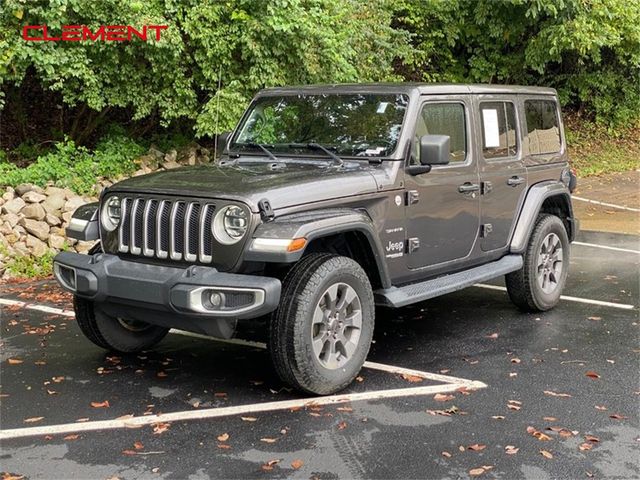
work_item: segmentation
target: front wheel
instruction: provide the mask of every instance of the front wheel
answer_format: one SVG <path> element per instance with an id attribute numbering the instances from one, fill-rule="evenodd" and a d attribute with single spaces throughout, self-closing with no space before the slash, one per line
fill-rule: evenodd
<path id="1" fill-rule="evenodd" d="M 565 285 L 569 266 L 569 254 L 570 246 L 567 233 L 563 223 L 556 215 L 544 214 L 539 216 L 530 238 L 524 257 L 523 269 L 506 275 L 506 284 L 509 296 L 514 304 L 523 310 L 532 312 L 549 310 L 557 304 Z"/>
<path id="2" fill-rule="evenodd" d="M 127 353 L 138 352 L 152 347 L 164 338 L 168 332 L 167 328 L 162 327 L 138 321 L 129 320 L 109 315 L 97 308 L 94 302 L 75 296 L 74 301 L 74 308 L 76 316 L 76 321 L 82 332 L 92 343 L 104 349 Z"/>
<path id="3" fill-rule="evenodd" d="M 339 391 L 351 383 L 361 369 L 369 350 L 373 334 L 375 310 L 372 289 L 367 276 L 359 264 L 350 258 L 329 254 L 320 253 L 307 256 L 292 268 L 283 283 L 283 291 L 280 306 L 272 316 L 270 328 L 269 348 L 275 369 L 283 381 L 300 390 L 314 394 L 326 395 Z"/>

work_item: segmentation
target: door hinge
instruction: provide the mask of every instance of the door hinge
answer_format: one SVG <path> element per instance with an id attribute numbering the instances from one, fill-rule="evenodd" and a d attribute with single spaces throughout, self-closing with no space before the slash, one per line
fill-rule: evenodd
<path id="1" fill-rule="evenodd" d="M 481 225 L 480 233 L 480 237 L 485 238 L 492 232 L 492 224 L 488 223 L 486 224 Z"/>
<path id="2" fill-rule="evenodd" d="M 489 193 L 493 190 L 493 186 L 491 182 L 487 181 L 486 182 L 482 182 L 481 191 L 482 194 L 485 195 Z"/>
<path id="3" fill-rule="evenodd" d="M 408 239 L 408 253 L 410 254 L 418 250 L 420 246 L 420 242 L 419 238 L 415 237 Z"/>
<path id="4" fill-rule="evenodd" d="M 416 190 L 409 190 L 408 192 L 407 190 L 406 200 L 406 204 L 409 206 L 415 204 L 419 202 L 419 192 Z"/>

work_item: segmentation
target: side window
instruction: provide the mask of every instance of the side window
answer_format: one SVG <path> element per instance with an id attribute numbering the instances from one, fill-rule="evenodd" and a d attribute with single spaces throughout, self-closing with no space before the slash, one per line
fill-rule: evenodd
<path id="1" fill-rule="evenodd" d="M 515 110 L 514 104 L 510 102 L 484 102 L 480 104 L 482 129 L 483 149 L 483 155 L 485 159 L 501 158 L 515 156 L 518 148 L 516 131 Z"/>
<path id="2" fill-rule="evenodd" d="M 525 100 L 525 112 L 527 127 L 527 134 L 526 141 L 529 153 L 533 155 L 538 154 L 546 154 L 559 152 L 561 148 L 561 144 L 558 115 L 555 102 L 548 100 Z"/>
<path id="3" fill-rule="evenodd" d="M 428 103 L 423 106 L 421 114 L 417 121 L 414 146 L 415 152 L 414 158 L 419 161 L 419 139 L 424 135 L 448 135 L 450 138 L 450 163 L 463 163 L 466 158 L 466 126 L 464 105 L 460 103 Z"/>

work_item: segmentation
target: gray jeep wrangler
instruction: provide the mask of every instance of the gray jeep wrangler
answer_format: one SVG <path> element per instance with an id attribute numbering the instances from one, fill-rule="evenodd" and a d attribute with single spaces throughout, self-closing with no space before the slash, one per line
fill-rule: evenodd
<path id="1" fill-rule="evenodd" d="M 231 337 L 239 320 L 268 318 L 269 348 L 275 370 L 285 383 L 312 394 L 327 394 L 341 390 L 355 378 L 367 356 L 372 339 L 376 305 L 402 307 L 504 275 L 509 296 L 524 311 L 545 311 L 557 304 L 568 274 L 570 243 L 578 232 L 569 195 L 577 182 L 569 167 L 557 93 L 553 89 L 503 86 L 412 84 L 355 84 L 264 89 L 255 97 L 233 133 L 224 137 L 225 151 L 219 163 L 159 172 L 122 181 L 103 191 L 99 202 L 78 208 L 66 233 L 72 238 L 99 241 L 89 255 L 62 252 L 55 257 L 54 273 L 61 286 L 74 294 L 77 323 L 88 339 L 102 348 L 131 353 L 152 347 L 172 328 L 225 338 Z"/>

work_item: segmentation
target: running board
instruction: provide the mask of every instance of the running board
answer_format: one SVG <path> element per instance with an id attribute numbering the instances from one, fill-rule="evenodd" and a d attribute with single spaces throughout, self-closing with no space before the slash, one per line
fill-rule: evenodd
<path id="1" fill-rule="evenodd" d="M 393 287 L 386 289 L 381 289 L 374 292 L 376 304 L 393 307 L 401 307 L 426 300 L 471 286 L 520 269 L 523 265 L 522 255 L 507 255 L 500 260 L 479 266 L 471 269 L 400 287 Z"/>

